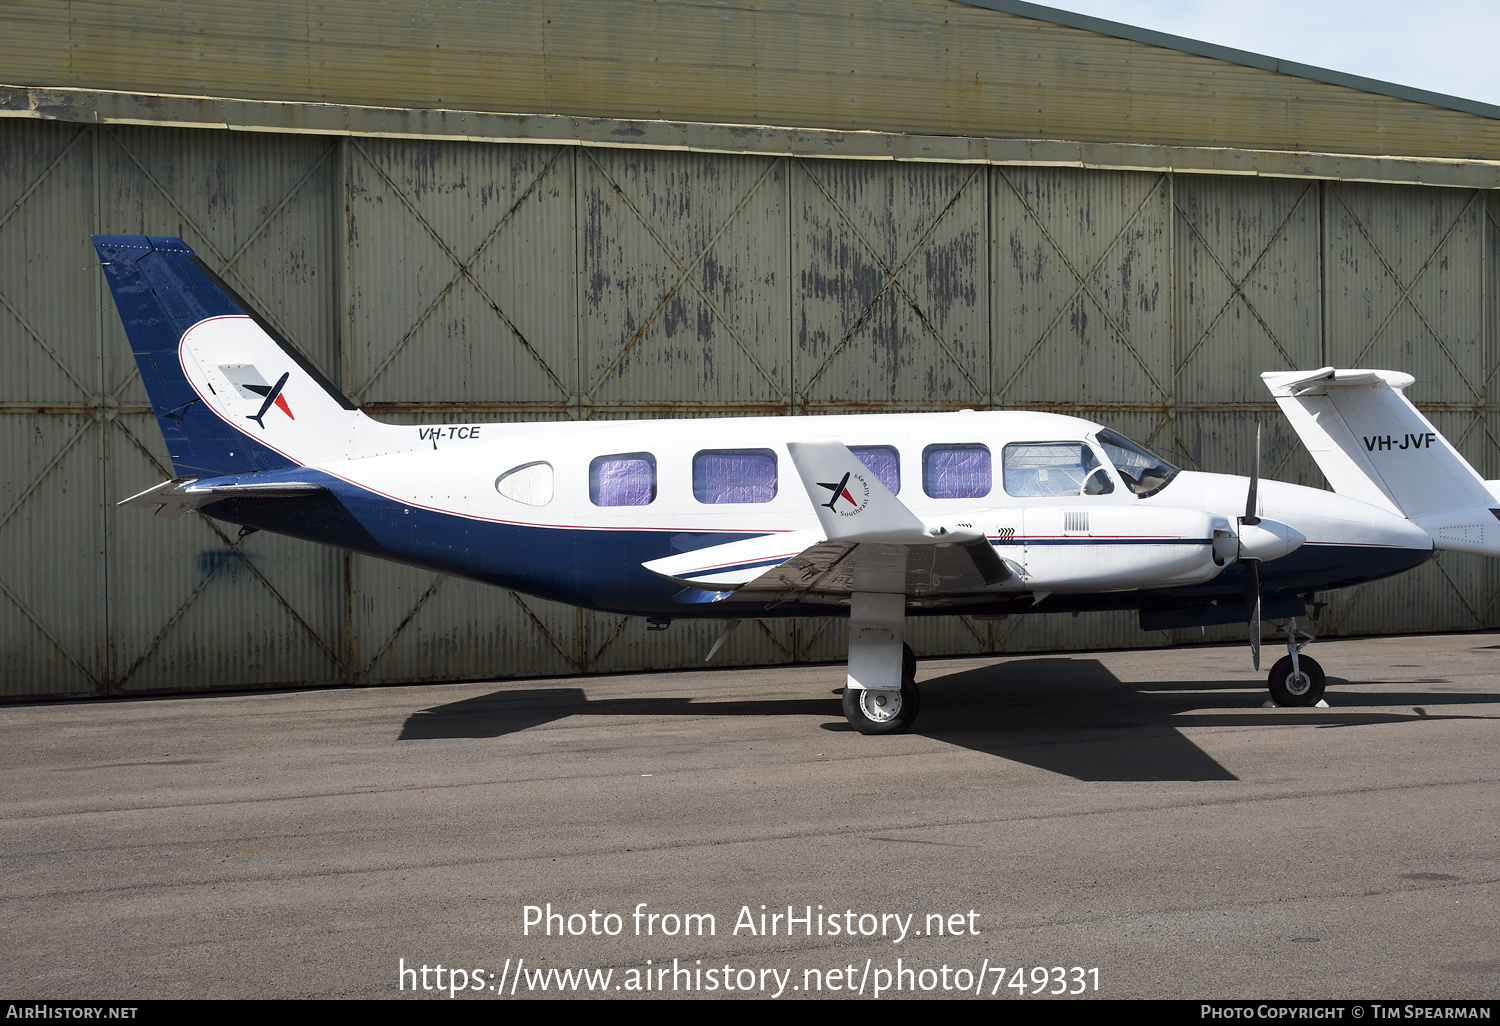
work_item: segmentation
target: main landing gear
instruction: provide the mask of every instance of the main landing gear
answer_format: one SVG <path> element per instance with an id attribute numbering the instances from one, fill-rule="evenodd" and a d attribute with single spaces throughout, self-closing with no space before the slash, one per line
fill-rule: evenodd
<path id="1" fill-rule="evenodd" d="M 1300 650 L 1315 639 L 1310 632 L 1298 628 L 1295 619 L 1286 625 L 1288 655 L 1278 660 L 1271 670 L 1268 679 L 1271 698 L 1277 706 L 1302 707 L 1316 706 L 1323 699 L 1326 683 L 1325 675 L 1320 665 L 1310 657 L 1300 655 Z"/>
<path id="2" fill-rule="evenodd" d="M 846 686 L 843 692 L 843 711 L 850 725 L 863 734 L 891 734 L 904 732 L 912 725 L 919 711 L 919 693 L 915 679 L 916 657 L 909 645 L 903 644 L 903 664 L 900 690 L 858 689 Z"/>
<path id="3" fill-rule="evenodd" d="M 851 596 L 849 662 L 842 703 L 845 716 L 851 726 L 863 734 L 896 734 L 911 728 L 919 709 L 919 696 L 915 680 L 916 658 L 911 648 L 904 643 L 905 596 L 901 594 L 856 593 Z"/>

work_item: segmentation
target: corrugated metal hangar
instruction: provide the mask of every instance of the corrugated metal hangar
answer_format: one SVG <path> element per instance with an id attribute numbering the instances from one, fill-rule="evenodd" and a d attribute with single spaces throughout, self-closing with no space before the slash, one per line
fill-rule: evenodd
<path id="1" fill-rule="evenodd" d="M 1263 422 L 1267 477 L 1320 485 L 1323 481 L 1259 382 L 1258 372 L 1334 364 L 1407 370 L 1419 379 L 1410 394 L 1486 477 L 1500 477 L 1497 310 L 1500 287 L 1500 108 L 1340 75 L 1006 0 L 676 0 L 195 4 L 18 0 L 0 7 L 0 432 L 0 640 L 7 697 L 557 674 L 699 664 L 718 627 L 683 623 L 652 633 L 641 620 L 596 614 L 260 533 L 241 538 L 204 517 L 171 522 L 112 504 L 171 475 L 162 442 L 88 237 L 106 231 L 180 235 L 371 414 L 404 422 L 1007 408 L 1062 410 L 1101 421 L 1203 470 L 1246 472 Z M 1446 553 L 1413 574 L 1332 596 L 1317 625 L 1323 634 L 1495 627 L 1498 571 L 1483 559 Z M 1242 635 L 1243 627 L 1144 634 L 1129 613 L 981 621 L 962 617 L 912 620 L 907 637 L 922 654 L 1138 645 Z M 840 621 L 771 621 L 737 632 L 721 660 L 744 664 L 843 658 Z"/>

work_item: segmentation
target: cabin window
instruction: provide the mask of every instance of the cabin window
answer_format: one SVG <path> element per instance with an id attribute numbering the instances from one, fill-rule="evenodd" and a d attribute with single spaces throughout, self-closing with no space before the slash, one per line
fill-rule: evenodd
<path id="1" fill-rule="evenodd" d="M 774 451 L 767 449 L 702 450 L 693 457 L 693 489 L 695 498 L 701 503 L 709 504 L 770 502 L 777 493 L 777 458 Z"/>
<path id="2" fill-rule="evenodd" d="M 505 472 L 496 479 L 495 488 L 504 497 L 532 506 L 541 506 L 552 502 L 554 487 L 554 473 L 551 463 L 539 461 L 521 465 Z"/>
<path id="3" fill-rule="evenodd" d="M 900 476 L 899 455 L 896 447 L 879 445 L 849 446 L 850 452 L 858 458 L 892 494 L 900 494 Z"/>
<path id="4" fill-rule="evenodd" d="M 597 457 L 591 462 L 589 472 L 589 495 L 594 505 L 604 507 L 649 505 L 656 498 L 656 462 L 653 454 L 642 452 Z"/>
<path id="5" fill-rule="evenodd" d="M 923 488 L 927 495 L 934 498 L 976 498 L 988 495 L 992 488 L 992 462 L 990 450 L 985 445 L 974 443 L 952 443 L 927 446 L 923 452 Z"/>
<path id="6" fill-rule="evenodd" d="M 1081 442 L 1039 442 L 1035 443 L 1016 443 L 1005 446 L 1002 457 L 1003 486 L 1006 494 L 1017 497 L 1099 495 L 1112 493 L 1114 483 L 1089 446 Z"/>

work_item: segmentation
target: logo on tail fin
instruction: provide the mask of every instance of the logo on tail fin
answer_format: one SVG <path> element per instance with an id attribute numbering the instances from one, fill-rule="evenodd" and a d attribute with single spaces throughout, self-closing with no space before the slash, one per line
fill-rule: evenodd
<path id="1" fill-rule="evenodd" d="M 861 476 L 852 472 L 846 472 L 838 483 L 818 482 L 819 486 L 830 490 L 832 494 L 829 502 L 819 504 L 842 516 L 851 516 L 863 510 L 870 500 L 870 490 L 867 481 Z M 862 491 L 862 498 L 856 499 L 849 488 L 851 478 Z M 840 500 L 846 500 L 852 508 L 841 511 L 837 506 Z"/>
<path id="2" fill-rule="evenodd" d="M 267 383 L 252 364 L 221 365 L 221 370 L 243 398 L 250 399 L 258 396 L 263 400 L 257 412 L 246 417 L 265 429 L 264 418 L 273 405 L 286 414 L 289 419 L 296 420 L 285 397 L 282 392 L 290 377 L 289 372 L 283 373 L 274 385 Z"/>

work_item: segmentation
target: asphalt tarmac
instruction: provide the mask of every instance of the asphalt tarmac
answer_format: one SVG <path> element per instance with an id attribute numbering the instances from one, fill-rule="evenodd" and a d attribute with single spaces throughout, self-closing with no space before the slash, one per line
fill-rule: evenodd
<path id="1" fill-rule="evenodd" d="M 1461 635 L 1321 641 L 1310 650 L 1329 673 L 1328 709 L 1266 709 L 1264 683 L 1244 649 L 1223 647 L 922 661 L 922 714 L 912 734 L 877 739 L 848 731 L 839 708 L 842 666 L 827 666 L 0 706 L 0 998 L 369 997 L 512 1000 L 573 987 L 579 994 L 730 997 L 934 998 L 1061 1000 L 1053 991 L 1126 998 L 1497 998 L 1500 989 L 1500 635 Z"/>

